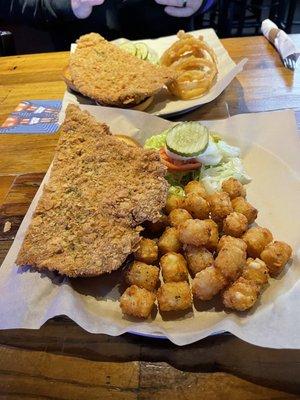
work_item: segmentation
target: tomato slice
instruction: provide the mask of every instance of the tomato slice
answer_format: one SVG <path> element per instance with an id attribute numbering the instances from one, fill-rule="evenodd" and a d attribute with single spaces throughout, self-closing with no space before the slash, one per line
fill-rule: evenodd
<path id="1" fill-rule="evenodd" d="M 166 153 L 164 148 L 163 148 L 159 150 L 159 151 L 163 164 L 171 171 L 186 171 L 198 169 L 201 167 L 201 162 L 195 161 L 188 161 L 172 160 Z"/>

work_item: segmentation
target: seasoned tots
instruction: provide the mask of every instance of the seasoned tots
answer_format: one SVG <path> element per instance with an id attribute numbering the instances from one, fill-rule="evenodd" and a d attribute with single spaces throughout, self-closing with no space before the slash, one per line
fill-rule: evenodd
<path id="1" fill-rule="evenodd" d="M 155 294 L 145 289 L 139 287 L 135 285 L 131 285 L 133 286 L 128 287 L 121 297 L 120 300 L 120 305 L 121 309 L 124 314 L 130 315 L 141 318 L 148 318 L 151 312 L 154 305 L 155 299 Z"/>
<path id="2" fill-rule="evenodd" d="M 152 291 L 156 288 L 159 278 L 159 268 L 155 266 L 146 264 L 138 261 L 134 261 L 127 271 L 126 278 L 128 285 L 135 285 L 142 288 Z"/>
<path id="3" fill-rule="evenodd" d="M 188 276 L 187 263 L 183 255 L 173 252 L 169 252 L 162 256 L 160 260 L 160 265 L 164 282 L 173 282 L 186 281 L 188 280 Z"/>
<path id="4" fill-rule="evenodd" d="M 246 217 L 242 214 L 237 212 L 232 212 L 224 219 L 223 224 L 223 231 L 225 235 L 229 235 L 235 237 L 241 237 L 248 227 L 248 221 Z"/>
<path id="5" fill-rule="evenodd" d="M 171 211 L 168 217 L 168 221 L 171 226 L 176 227 L 177 227 L 182 223 L 189 219 L 192 219 L 192 217 L 190 213 L 187 210 L 183 209 L 175 209 Z"/>
<path id="6" fill-rule="evenodd" d="M 174 227 L 168 227 L 164 232 L 160 238 L 158 242 L 158 247 L 160 254 L 164 254 L 168 252 L 176 252 L 176 253 L 180 252 L 182 248 L 182 244 L 180 240 L 179 239 L 179 234 L 178 230 Z"/>
<path id="7" fill-rule="evenodd" d="M 161 286 L 158 290 L 157 295 L 158 304 L 161 311 L 178 311 L 185 310 L 190 308 L 192 304 L 192 300 L 191 295 L 189 284 L 186 282 L 169 282 L 171 283 L 166 283 Z"/>
<path id="8" fill-rule="evenodd" d="M 185 255 L 187 262 L 188 268 L 190 271 L 192 275 L 195 275 L 199 272 L 214 264 L 214 258 L 211 252 L 204 247 L 199 247 L 191 245 L 186 245 L 185 250 Z"/>
<path id="9" fill-rule="evenodd" d="M 217 192 L 209 196 L 209 201 L 211 212 L 211 218 L 215 221 L 220 221 L 222 220 L 229 214 L 233 211 L 233 208 L 230 199 L 229 194 L 225 192 Z"/>
<path id="10" fill-rule="evenodd" d="M 232 200 L 232 206 L 234 211 L 242 214 L 247 218 L 248 222 L 248 224 L 252 224 L 256 219 L 258 214 L 258 210 L 242 197 L 237 197 Z"/>
<path id="11" fill-rule="evenodd" d="M 261 254 L 261 258 L 266 264 L 268 268 L 269 272 L 271 276 L 276 276 L 281 272 L 292 255 L 292 249 L 287 243 L 278 241 L 274 241 L 273 243 L 269 243 L 264 249 Z"/>
<path id="12" fill-rule="evenodd" d="M 228 194 L 231 200 L 232 199 L 239 197 L 246 197 L 246 190 L 244 186 L 236 179 L 234 178 L 229 178 L 222 183 L 222 190 Z"/>
<path id="13" fill-rule="evenodd" d="M 139 317 L 146 318 L 150 315 L 155 299 L 155 291 L 160 312 L 188 310 L 192 305 L 192 300 L 208 301 L 218 294 L 222 300 L 225 308 L 236 311 L 245 311 L 253 307 L 272 276 L 276 277 L 283 269 L 292 255 L 292 248 L 284 242 L 274 241 L 272 233 L 266 228 L 251 225 L 257 218 L 258 210 L 246 200 L 246 189 L 236 178 L 230 178 L 222 182 L 222 191 L 208 194 L 203 183 L 195 180 L 189 182 L 184 188 L 184 196 L 172 194 L 168 196 L 165 209 L 166 215 L 162 215 L 159 221 L 147 225 L 147 231 L 155 235 L 155 240 L 142 238 L 138 249 L 134 254 L 135 260 L 128 270 L 126 276 L 129 287 L 122 296 L 120 302 L 123 313 Z M 160 271 L 162 279 L 159 286 Z"/>
<path id="14" fill-rule="evenodd" d="M 186 221 L 178 227 L 179 236 L 179 240 L 184 244 L 189 244 L 197 246 L 206 246 L 209 242 L 211 229 L 209 223 L 206 221 L 196 219 L 194 220 L 188 220 Z"/>
<path id="15" fill-rule="evenodd" d="M 206 219 L 209 217 L 210 209 L 209 203 L 202 197 L 197 194 L 193 193 L 191 193 L 185 196 L 183 206 L 193 217 L 193 218 L 202 219 Z"/>
<path id="16" fill-rule="evenodd" d="M 149 264 L 155 263 L 158 257 L 158 247 L 155 241 L 150 239 L 144 238 L 143 237 L 139 243 L 139 247 L 137 251 L 134 254 L 135 259 L 144 263 Z"/>

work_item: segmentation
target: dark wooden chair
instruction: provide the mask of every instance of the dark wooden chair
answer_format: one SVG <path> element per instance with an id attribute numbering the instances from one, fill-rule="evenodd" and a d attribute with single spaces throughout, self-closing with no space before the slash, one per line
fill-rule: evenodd
<path id="1" fill-rule="evenodd" d="M 289 8 L 286 21 L 285 28 L 287 33 L 291 33 L 292 27 L 294 25 L 300 25 L 300 21 L 294 21 L 294 18 L 297 4 L 297 0 L 290 0 L 289 3 Z"/>
<path id="2" fill-rule="evenodd" d="M 296 0 L 270 0 L 266 1 L 262 0 L 218 0 L 218 32 L 221 37 L 236 36 L 242 36 L 247 28 L 247 35 L 251 34 L 256 35 L 260 32 L 261 23 L 264 18 L 269 18 L 275 22 L 280 28 L 288 30 L 290 29 L 294 16 L 296 5 Z M 251 33 L 248 32 L 250 28 Z"/>
<path id="3" fill-rule="evenodd" d="M 0 29 L 0 56 L 5 56 L 14 55 L 16 54 L 14 40 L 13 35 L 11 32 L 7 31 L 1 31 Z"/>

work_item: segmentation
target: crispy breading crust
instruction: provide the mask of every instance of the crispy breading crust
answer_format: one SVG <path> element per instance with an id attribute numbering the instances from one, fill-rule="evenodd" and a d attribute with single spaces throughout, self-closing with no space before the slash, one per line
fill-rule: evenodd
<path id="1" fill-rule="evenodd" d="M 114 44 L 107 41 L 100 35 L 95 33 L 91 33 L 78 38 L 76 52 L 70 55 L 70 73 L 74 87 L 82 94 L 107 105 L 122 106 L 126 106 L 135 105 L 159 91 L 163 86 L 172 82 L 176 76 L 176 72 L 170 68 L 161 66 L 154 65 L 146 61 L 139 59 L 133 55 L 126 52 Z"/>
<path id="2" fill-rule="evenodd" d="M 140 239 L 139 234 L 141 229 L 138 225 L 147 220 L 154 221 L 159 218 L 167 197 L 168 185 L 164 177 L 166 171 L 157 152 L 131 147 L 112 136 L 107 126 L 98 122 L 86 112 L 80 110 L 77 106 L 69 105 L 53 164 L 50 179 L 39 202 L 17 259 L 17 265 L 31 265 L 39 269 L 55 270 L 70 277 L 83 276 L 94 276 L 117 269 L 131 252 L 135 250 Z"/>

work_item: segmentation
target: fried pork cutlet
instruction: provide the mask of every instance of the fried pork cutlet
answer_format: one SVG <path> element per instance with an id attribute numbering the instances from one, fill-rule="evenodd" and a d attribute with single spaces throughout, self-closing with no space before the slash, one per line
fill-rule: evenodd
<path id="1" fill-rule="evenodd" d="M 43 192 L 28 230 L 17 260 L 17 265 L 30 265 L 39 269 L 55 270 L 70 277 L 98 275 L 118 269 L 131 252 L 136 250 L 139 240 L 140 224 L 146 220 L 154 221 L 159 218 L 160 212 L 166 201 L 168 185 L 164 177 L 166 171 L 160 160 L 158 153 L 137 147 L 133 147 L 113 137 L 105 124 L 99 123 L 90 115 L 73 105 L 69 105 L 52 167 L 50 179 Z"/>
<path id="2" fill-rule="evenodd" d="M 75 53 L 70 55 L 70 75 L 73 86 L 82 94 L 107 105 L 122 106 L 132 106 L 137 104 L 156 93 L 165 85 L 172 82 L 174 80 L 176 72 L 168 67 L 154 65 L 146 61 L 139 59 L 133 55 L 121 49 L 116 45 L 107 41 L 101 35 L 94 33 L 82 36 L 77 42 L 77 47 Z"/>

